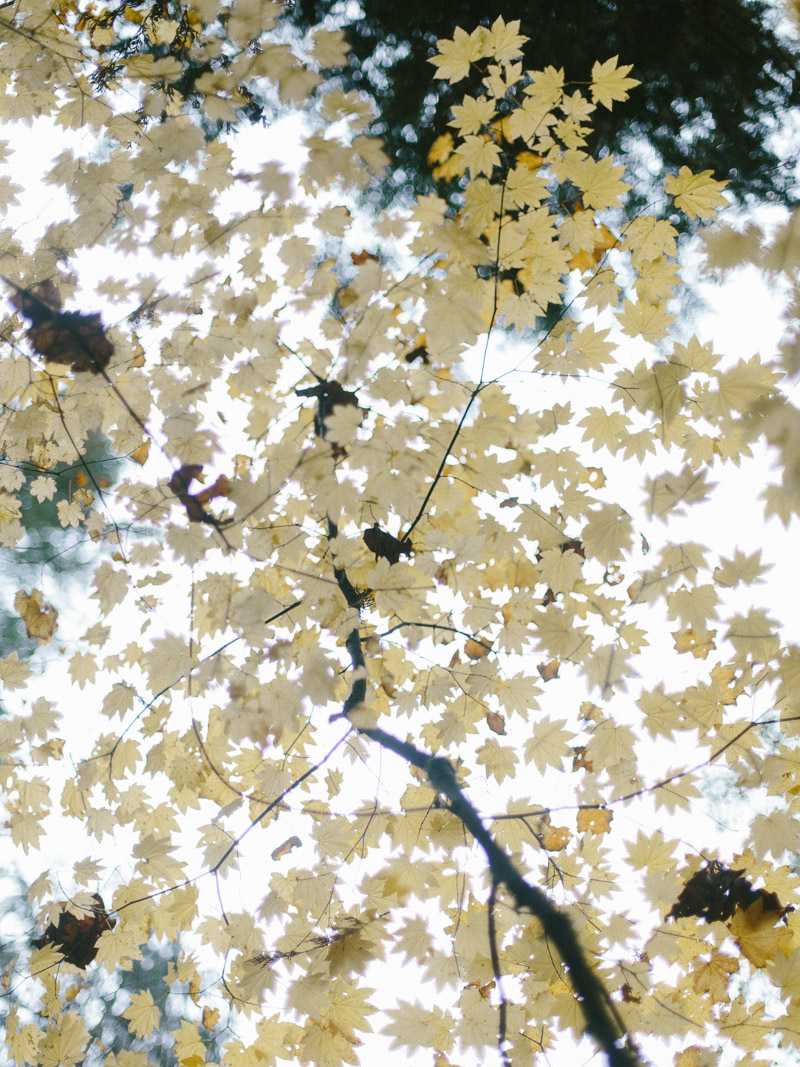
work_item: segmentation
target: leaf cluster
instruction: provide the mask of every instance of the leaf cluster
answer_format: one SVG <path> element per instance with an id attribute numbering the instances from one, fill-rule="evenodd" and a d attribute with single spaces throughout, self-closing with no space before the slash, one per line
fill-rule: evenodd
<path id="1" fill-rule="evenodd" d="M 584 92 L 554 66 L 527 67 L 520 24 L 501 19 L 440 41 L 431 71 L 453 87 L 480 72 L 481 92 L 461 95 L 437 162 L 459 186 L 460 210 L 434 193 L 368 220 L 355 204 L 387 162 L 360 96 L 327 85 L 295 171 L 268 161 L 243 169 L 226 139 L 208 140 L 203 127 L 231 112 L 250 62 L 286 101 L 304 108 L 319 82 L 318 63 L 339 64 L 341 36 L 320 36 L 317 60 L 277 38 L 260 4 L 201 11 L 195 45 L 209 51 L 222 33 L 234 52 L 190 103 L 167 88 L 182 72 L 176 56 L 125 55 L 110 81 L 90 87 L 99 39 L 71 17 L 31 0 L 0 23 L 0 66 L 12 91 L 29 65 L 50 71 L 35 104 L 39 117 L 80 133 L 43 175 L 70 199 L 70 216 L 45 226 L 35 247 L 0 229 L 11 286 L 29 293 L 48 280 L 62 294 L 85 252 L 101 253 L 108 270 L 90 305 L 114 347 L 100 373 L 74 359 L 55 367 L 12 305 L 2 319 L 2 446 L 15 470 L 47 472 L 77 459 L 93 430 L 127 466 L 105 499 L 79 497 L 53 478 L 57 520 L 113 548 L 95 559 L 76 635 L 59 635 L 58 686 L 17 650 L 0 659 L 0 683 L 14 713 L 0 723 L 0 758 L 11 842 L 48 867 L 29 889 L 39 927 L 57 931 L 14 965 L 44 1004 L 36 1019 L 12 1010 L 4 1023 L 11 1056 L 32 1066 L 79 1063 L 99 1043 L 69 999 L 75 965 L 62 934 L 63 900 L 99 892 L 108 924 L 92 942 L 87 976 L 132 969 L 152 937 L 199 946 L 168 973 L 197 996 L 171 1033 L 177 1063 L 204 1063 L 220 1001 L 230 1015 L 221 1063 L 366 1063 L 379 1037 L 404 1053 L 479 1063 L 494 1049 L 508 1066 L 589 1037 L 611 1065 L 636 1064 L 665 1050 L 769 1054 L 775 1031 L 790 1040 L 798 1007 L 796 912 L 770 906 L 797 893 L 796 699 L 800 654 L 753 590 L 767 566 L 760 550 L 720 549 L 712 537 L 680 538 L 678 519 L 697 516 L 714 488 L 797 416 L 780 389 L 786 362 L 728 358 L 676 326 L 673 301 L 681 286 L 676 226 L 654 212 L 624 215 L 630 187 L 614 156 L 592 154 L 592 118 L 634 91 L 638 73 L 616 57 L 595 59 Z M 658 189 L 674 214 L 705 222 L 727 203 L 724 182 L 683 164 Z M 704 818 L 703 773 L 714 765 L 751 797 L 739 851 Z M 62 821 L 85 839 L 89 858 L 49 870 L 49 826 Z M 123 1011 L 132 1043 L 161 1026 L 158 1006 L 144 984 Z M 0 535 L 9 547 L 22 543 L 22 477 L 0 495 Z M 757 973 L 787 1008 L 778 1025 L 731 980 Z M 764 489 L 764 506 L 800 513 L 800 490 L 794 473 Z M 686 913 L 687 872 L 704 864 L 707 914 Z M 46 602 L 23 590 L 19 608 L 53 641 Z M 741 906 L 722 924 L 715 892 L 723 871 Z M 100 710 L 75 733 L 68 718 L 76 703 Z M 390 969 L 402 964 L 416 980 L 399 998 Z M 530 333 L 550 304 L 561 310 L 543 337 Z M 34 104 L 0 94 L 5 115 Z M 515 347 L 499 344 L 497 326 L 518 332 Z M 146 1067 L 146 1050 L 131 1046 L 129 1067 Z"/>

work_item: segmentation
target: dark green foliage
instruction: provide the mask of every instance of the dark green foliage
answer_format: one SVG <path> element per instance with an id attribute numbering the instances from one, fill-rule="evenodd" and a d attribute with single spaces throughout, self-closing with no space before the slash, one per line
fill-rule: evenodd
<path id="1" fill-rule="evenodd" d="M 593 64 L 617 55 L 641 83 L 625 103 L 610 111 L 600 106 L 590 118 L 595 131 L 589 149 L 596 156 L 609 149 L 628 166 L 636 184 L 626 208 L 634 216 L 666 173 L 687 165 L 694 171 L 712 170 L 738 200 L 790 202 L 796 182 L 793 163 L 782 160 L 769 140 L 787 109 L 800 104 L 800 43 L 777 35 L 777 10 L 765 0 L 576 0 L 567 6 L 540 0 L 458 0 L 437 5 L 425 0 L 363 0 L 360 10 L 339 0 L 298 0 L 288 6 L 280 27 L 283 34 L 303 33 L 317 26 L 344 26 L 351 49 L 347 67 L 322 73 L 328 78 L 371 95 L 379 114 L 372 131 L 383 137 L 394 165 L 376 192 L 384 205 L 399 195 L 435 191 L 452 198 L 454 187 L 433 181 L 427 159 L 431 144 L 447 127 L 451 105 L 466 93 L 480 93 L 480 74 L 454 87 L 434 78 L 434 68 L 427 60 L 435 53 L 437 38 L 451 38 L 457 25 L 469 32 L 502 16 L 507 22 L 518 19 L 526 37 L 525 64 L 530 69 L 560 66 L 575 89 L 589 84 Z M 177 0 L 137 0 L 81 17 L 83 30 L 113 29 L 116 38 L 103 45 L 93 80 L 99 85 L 111 83 L 123 59 L 141 53 L 180 61 L 181 73 L 164 81 L 163 92 L 195 109 L 209 141 L 232 124 L 205 118 L 195 84 L 204 74 L 227 68 L 242 45 L 226 41 L 226 11 L 223 6 L 209 31 L 221 41 L 214 59 L 194 49 L 195 31 L 189 8 Z M 238 121 L 270 123 L 282 110 L 275 93 L 263 78 L 237 87 L 244 101 Z M 156 44 L 148 31 L 165 17 L 180 24 L 170 44 Z M 129 22 L 131 9 L 139 11 L 140 25 Z"/>
<path id="2" fill-rule="evenodd" d="M 634 64 L 631 74 L 642 82 L 626 102 L 610 112 L 599 106 L 590 119 L 595 129 L 593 154 L 609 149 L 640 172 L 649 154 L 653 156 L 646 182 L 655 183 L 664 171 L 676 172 L 684 163 L 694 171 L 713 170 L 717 179 L 730 179 L 729 191 L 739 198 L 787 202 L 796 183 L 793 168 L 784 164 L 766 140 L 781 112 L 800 101 L 797 67 L 800 48 L 783 42 L 770 26 L 771 8 L 761 0 L 639 0 L 635 3 L 581 0 L 565 5 L 539 0 L 456 0 L 442 5 L 422 0 L 363 0 L 364 16 L 347 24 L 347 36 L 352 48 L 349 67 L 331 74 L 347 88 L 359 88 L 371 94 L 380 114 L 373 130 L 383 136 L 396 166 L 382 191 L 384 201 L 401 191 L 431 191 L 427 154 L 434 138 L 446 130 L 450 105 L 466 92 L 479 90 L 479 78 L 452 87 L 441 81 L 432 82 L 433 66 L 426 61 L 434 52 L 437 38 L 452 37 L 456 25 L 470 31 L 479 24 L 490 25 L 499 14 L 507 21 L 520 19 L 520 31 L 530 38 L 524 49 L 527 68 L 562 67 L 576 89 L 589 82 L 593 63 L 618 55 L 620 64 Z M 333 0 L 298 0 L 287 17 L 304 30 L 341 11 L 343 6 Z"/>

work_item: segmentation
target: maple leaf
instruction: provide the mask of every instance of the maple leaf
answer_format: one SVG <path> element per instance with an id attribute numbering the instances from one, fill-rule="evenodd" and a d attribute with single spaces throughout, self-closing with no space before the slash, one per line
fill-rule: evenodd
<path id="1" fill-rule="evenodd" d="M 748 879 L 743 877 L 744 870 L 731 870 L 717 861 L 710 861 L 687 881 L 678 899 L 668 914 L 667 919 L 693 915 L 703 918 L 708 922 L 729 920 L 738 910 L 746 911 L 754 907 L 749 926 L 759 926 L 764 913 L 773 913 L 773 919 L 782 917 L 788 909 L 782 907 L 776 895 L 763 889 L 754 889 Z"/>
<path id="2" fill-rule="evenodd" d="M 108 917 L 102 898 L 94 892 L 91 896 L 91 902 L 85 909 L 79 909 L 77 900 L 74 904 L 64 904 L 59 912 L 57 924 L 50 923 L 42 937 L 34 939 L 32 943 L 38 948 L 44 948 L 48 945 L 53 945 L 61 951 L 66 961 L 84 969 L 94 960 L 97 954 L 97 940 L 103 932 L 113 929 L 116 924 L 116 919 Z"/>
<path id="3" fill-rule="evenodd" d="M 697 993 L 704 994 L 709 993 L 714 1001 L 718 1002 L 724 999 L 731 975 L 736 973 L 739 969 L 739 962 L 732 957 L 719 953 L 713 953 L 710 959 L 695 968 L 693 987 Z"/>
<path id="4" fill-rule="evenodd" d="M 74 1013 L 63 1013 L 56 1019 L 46 1033 L 37 1050 L 37 1062 L 47 1067 L 65 1067 L 82 1062 L 85 1057 L 86 1048 L 90 1040 L 90 1035 L 82 1018 Z"/>
<path id="5" fill-rule="evenodd" d="M 602 63 L 595 62 L 592 69 L 592 79 L 590 88 L 593 102 L 602 104 L 611 110 L 614 101 L 626 100 L 628 95 L 628 90 L 641 83 L 636 79 L 625 77 L 632 70 L 632 65 L 618 66 L 618 55 Z"/>
<path id="6" fill-rule="evenodd" d="M 710 218 L 727 202 L 721 191 L 729 182 L 714 180 L 711 176 L 713 172 L 709 170 L 694 175 L 688 167 L 682 165 L 677 176 L 668 174 L 663 185 L 668 194 L 674 197 L 676 206 L 690 217 Z"/>
<path id="7" fill-rule="evenodd" d="M 770 895 L 764 895 L 752 903 L 748 908 L 736 912 L 729 925 L 730 931 L 746 958 L 758 968 L 762 968 L 790 945 L 793 939 L 792 931 L 780 922 L 780 912 L 771 906 Z"/>
<path id="8" fill-rule="evenodd" d="M 175 1039 L 175 1056 L 180 1067 L 201 1067 L 206 1061 L 206 1047 L 196 1025 L 183 1019 L 179 1030 L 172 1031 L 172 1035 Z"/>
<path id="9" fill-rule="evenodd" d="M 580 832 L 588 831 L 595 834 L 603 834 L 609 831 L 613 815 L 613 811 L 602 809 L 583 809 L 578 813 L 577 820 L 577 827 Z"/>
<path id="10" fill-rule="evenodd" d="M 136 1038 L 144 1038 L 158 1027 L 161 1013 L 159 1007 L 154 1003 L 151 991 L 147 990 L 132 995 L 131 1002 L 121 1015 L 129 1021 L 129 1029 Z"/>
<path id="11" fill-rule="evenodd" d="M 50 604 L 44 602 L 41 591 L 34 589 L 30 596 L 21 589 L 15 596 L 14 605 L 25 623 L 27 635 L 32 638 L 36 638 L 43 644 L 48 643 L 54 637 L 58 615 L 56 609 Z"/>
<path id="12" fill-rule="evenodd" d="M 5 687 L 11 690 L 23 687 L 30 675 L 30 669 L 26 662 L 20 662 L 18 653 L 14 650 L 10 655 L 0 660 L 0 681 L 2 681 Z"/>
<path id="13" fill-rule="evenodd" d="M 27 337 L 33 348 L 49 362 L 68 365 L 75 371 L 90 371 L 100 375 L 108 365 L 115 348 L 105 333 L 100 315 L 61 311 L 61 298 L 51 279 L 31 289 L 25 289 L 3 277 L 14 290 L 12 301 L 29 322 Z"/>
<path id="14" fill-rule="evenodd" d="M 471 65 L 486 54 L 488 31 L 481 27 L 469 34 L 459 27 L 456 27 L 453 39 L 448 40 L 444 39 L 437 42 L 439 54 L 429 60 L 436 68 L 435 77 L 445 79 L 453 83 L 461 80 L 467 76 Z"/>
<path id="15" fill-rule="evenodd" d="M 625 205 L 629 186 L 613 157 L 593 155 L 592 116 L 623 99 L 635 82 L 617 59 L 594 63 L 589 91 L 566 89 L 563 69 L 525 70 L 517 22 L 455 30 L 430 67 L 431 80 L 471 78 L 428 158 L 446 192 L 362 218 L 386 154 L 366 131 L 379 120 L 359 95 L 334 87 L 319 95 L 296 161 L 241 167 L 239 116 L 255 109 L 265 77 L 292 116 L 319 82 L 318 66 L 346 62 L 345 34 L 319 26 L 300 44 L 273 30 L 280 5 L 242 3 L 220 18 L 208 6 L 167 17 L 149 3 L 102 16 L 64 2 L 0 42 L 6 75 L 47 67 L 34 92 L 1 96 L 9 127 L 44 117 L 65 132 L 68 147 L 44 167 L 56 214 L 40 246 L 11 241 L 5 251 L 19 277 L 50 278 L 68 261 L 76 277 L 14 290 L 0 377 L 4 463 L 0 468 L 0 539 L 11 566 L 24 565 L 42 513 L 83 546 L 91 578 L 76 580 L 62 668 L 4 651 L 0 758 L 12 845 L 49 849 L 53 808 L 87 841 L 71 871 L 80 888 L 103 879 L 104 835 L 115 834 L 118 924 L 101 932 L 97 900 L 54 907 L 36 965 L 44 1021 L 22 1027 L 12 1007 L 6 1025 L 11 1056 L 52 1067 L 84 1058 L 84 1025 L 56 971 L 78 923 L 90 923 L 94 956 L 109 972 L 143 956 L 147 936 L 188 939 L 216 968 L 235 1014 L 267 996 L 276 1007 L 224 1050 L 232 1062 L 361 1063 L 371 1028 L 445 1066 L 455 1044 L 495 1057 L 501 1028 L 514 1063 L 585 1029 L 611 1061 L 637 1062 L 612 997 L 624 999 L 628 1024 L 716 1048 L 736 1040 L 763 1058 L 773 1052 L 763 1010 L 728 991 L 742 954 L 792 997 L 795 872 L 778 866 L 794 835 L 796 702 L 800 657 L 782 620 L 747 598 L 772 559 L 770 546 L 696 544 L 693 513 L 737 463 L 769 451 L 783 466 L 764 502 L 787 520 L 800 509 L 796 409 L 778 379 L 797 370 L 790 340 L 769 363 L 749 353 L 738 361 L 674 330 L 681 285 L 675 227 L 644 206 L 619 232 L 602 213 Z M 774 795 L 769 807 L 741 811 L 748 856 L 680 875 L 689 807 L 708 790 L 703 761 L 735 792 Z M 170 965 L 166 988 L 182 982 L 197 1011 L 175 1031 L 175 1061 L 193 1067 L 217 1056 L 198 961 L 183 955 Z M 774 234 L 721 235 L 719 262 L 756 256 L 791 290 L 798 254 L 796 218 Z M 386 960 L 386 973 L 403 960 L 445 998 L 384 1013 L 386 996 L 360 980 L 372 960 Z M 63 310 L 61 298 L 101 252 L 105 275 L 96 298 L 124 310 L 111 342 L 98 311 Z M 665 185 L 677 208 L 700 220 L 726 201 L 719 182 L 684 170 Z M 133 988 L 124 1020 L 143 1048 L 163 1026 L 158 992 Z M 670 920 L 623 966 L 635 914 L 670 910 Z M 114 482 L 83 446 L 98 427 L 129 466 Z M 49 637 L 55 616 L 36 591 L 15 604 L 31 634 Z M 63 713 L 97 683 L 108 733 Z M 693 918 L 729 924 L 707 934 L 737 941 L 739 956 L 686 933 Z M 659 817 L 630 836 L 630 814 L 649 796 Z M 271 856 L 263 889 L 245 871 L 262 855 Z M 216 517 L 214 501 L 236 499 L 236 523 Z M 0 173 L 0 196 L 14 213 L 12 175 Z M 756 727 L 771 682 L 775 721 Z M 491 941 L 511 986 L 502 999 Z M 52 899 L 49 879 L 38 879 L 30 899 Z M 203 894 L 200 877 L 214 873 L 219 893 Z M 93 513 L 88 471 L 104 494 Z M 596 705 L 577 696 L 590 685 L 602 691 Z M 163 523 L 175 501 L 185 522 Z M 729 653 L 711 663 L 718 633 Z"/>

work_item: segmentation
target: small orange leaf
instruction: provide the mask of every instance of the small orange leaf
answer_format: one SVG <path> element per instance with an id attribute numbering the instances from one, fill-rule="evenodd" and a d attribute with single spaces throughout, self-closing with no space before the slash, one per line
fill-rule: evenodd
<path id="1" fill-rule="evenodd" d="M 130 458 L 139 465 L 144 465 L 148 458 L 151 440 L 147 439 L 131 453 Z"/>
<path id="2" fill-rule="evenodd" d="M 528 150 L 524 150 L 519 153 L 516 158 L 517 165 L 521 164 L 532 170 L 538 169 L 544 164 L 544 157 Z"/>
<path id="3" fill-rule="evenodd" d="M 219 1009 L 204 1006 L 202 1016 L 202 1025 L 208 1029 L 213 1029 L 218 1023 L 220 1016 Z"/>
<path id="4" fill-rule="evenodd" d="M 469 638 L 466 643 L 464 650 L 467 657 L 474 661 L 480 660 L 488 654 L 492 646 L 492 642 L 482 642 Z"/>
<path id="5" fill-rule="evenodd" d="M 271 853 L 271 857 L 273 860 L 277 860 L 288 854 L 295 848 L 301 846 L 301 839 L 295 835 L 286 840 Z"/>
<path id="6" fill-rule="evenodd" d="M 709 631 L 703 634 L 696 633 L 692 628 L 682 633 L 673 633 L 675 649 L 680 653 L 691 652 L 694 657 L 705 659 L 710 651 L 717 648 L 713 639 L 716 635 L 717 630 Z"/>
<path id="7" fill-rule="evenodd" d="M 542 846 L 549 851 L 559 851 L 565 848 L 570 838 L 570 833 L 567 827 L 550 827 L 542 837 Z"/>
<path id="8" fill-rule="evenodd" d="M 379 258 L 373 254 L 363 249 L 360 253 L 351 253 L 351 259 L 354 265 L 362 265 L 369 260 L 376 262 L 380 262 Z"/>
<path id="9" fill-rule="evenodd" d="M 205 503 L 219 496 L 229 497 L 232 491 L 232 487 L 229 479 L 223 474 L 218 477 L 212 485 L 198 493 L 194 494 L 194 499 L 201 503 Z"/>
<path id="10" fill-rule="evenodd" d="M 545 682 L 555 679 L 558 675 L 558 671 L 560 666 L 560 660 L 554 659 L 547 663 L 537 665 L 537 671 Z"/>
<path id="11" fill-rule="evenodd" d="M 54 637 L 58 616 L 57 611 L 51 604 L 44 602 L 40 591 L 35 589 L 29 596 L 24 590 L 19 590 L 15 597 L 14 604 L 15 608 L 25 623 L 28 638 L 36 638 L 43 644 L 48 643 Z"/>
<path id="12" fill-rule="evenodd" d="M 618 242 L 618 238 L 602 223 L 598 230 L 598 235 L 595 240 L 594 245 L 594 249 L 595 253 L 604 251 L 609 249 L 615 247 Z"/>
<path id="13" fill-rule="evenodd" d="M 596 257 L 586 249 L 583 249 L 577 253 L 572 255 L 567 264 L 570 270 L 578 269 L 581 272 L 591 269 L 597 262 Z"/>
<path id="14" fill-rule="evenodd" d="M 589 772 L 593 772 L 593 764 L 592 760 L 586 758 L 586 747 L 577 747 L 573 749 L 574 754 L 573 761 L 573 771 L 580 769 L 585 769 Z"/>
<path id="15" fill-rule="evenodd" d="M 451 133 L 446 132 L 435 139 L 428 153 L 427 160 L 429 164 L 437 164 L 444 163 L 450 156 L 454 147 L 454 140 Z"/>
<path id="16" fill-rule="evenodd" d="M 505 735 L 506 731 L 505 726 L 505 719 L 498 713 L 491 711 L 487 713 L 486 718 L 487 724 L 492 731 L 500 735 Z"/>
<path id="17" fill-rule="evenodd" d="M 577 821 L 577 827 L 579 831 L 600 834 L 606 833 L 610 828 L 613 813 L 606 809 L 584 809 L 578 812 Z"/>

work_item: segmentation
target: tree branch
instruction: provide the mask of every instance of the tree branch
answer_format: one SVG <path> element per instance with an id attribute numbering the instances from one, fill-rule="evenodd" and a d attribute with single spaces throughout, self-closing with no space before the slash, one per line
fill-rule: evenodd
<path id="1" fill-rule="evenodd" d="M 568 918 L 543 891 L 526 880 L 506 853 L 494 840 L 459 784 L 455 769 L 447 758 L 430 755 L 409 742 L 400 739 L 380 728 L 356 727 L 357 731 L 425 773 L 433 787 L 482 848 L 486 856 L 494 887 L 504 885 L 519 910 L 531 912 L 542 924 L 545 937 L 554 945 L 563 962 L 582 1010 L 587 1031 L 606 1055 L 610 1067 L 643 1067 L 644 1063 L 607 991 L 593 969 Z M 342 711 L 332 718 L 344 717 L 366 698 L 366 667 L 358 622 L 345 641 L 355 677 Z M 350 607 L 353 587 L 343 569 L 333 568 L 337 582 Z M 335 537 L 338 531 L 335 523 L 328 518 L 329 539 Z"/>

